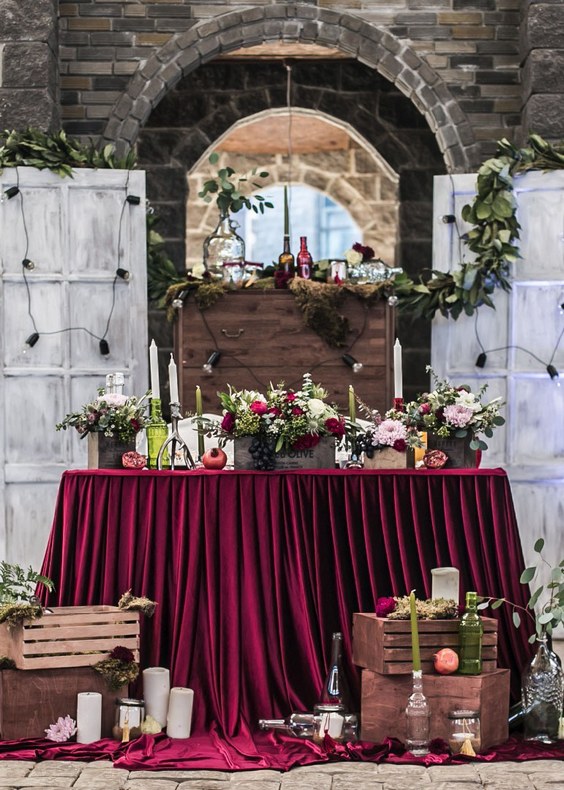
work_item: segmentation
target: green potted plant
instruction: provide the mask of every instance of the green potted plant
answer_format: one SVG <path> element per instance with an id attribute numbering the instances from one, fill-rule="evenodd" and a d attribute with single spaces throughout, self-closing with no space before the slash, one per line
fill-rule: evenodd
<path id="1" fill-rule="evenodd" d="M 31 565 L 26 571 L 22 566 L 1 561 L 0 566 L 0 623 L 7 623 L 13 625 L 20 623 L 26 619 L 33 619 L 43 615 L 43 607 L 35 595 L 37 584 L 43 584 L 50 592 L 54 586 L 52 580 L 33 570 Z"/>

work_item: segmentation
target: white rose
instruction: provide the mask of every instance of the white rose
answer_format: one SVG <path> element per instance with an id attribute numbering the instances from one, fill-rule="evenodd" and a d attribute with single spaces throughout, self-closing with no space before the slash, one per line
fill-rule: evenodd
<path id="1" fill-rule="evenodd" d="M 363 254 L 351 248 L 351 249 L 346 250 L 345 254 L 345 258 L 348 264 L 352 266 L 355 266 L 363 262 Z"/>
<path id="2" fill-rule="evenodd" d="M 327 408 L 325 403 L 321 400 L 317 398 L 310 398 L 307 403 L 307 410 L 310 417 L 316 418 L 320 418 L 325 412 Z"/>
<path id="3" fill-rule="evenodd" d="M 481 406 L 480 402 L 476 400 L 475 396 L 471 393 L 464 390 L 460 390 L 455 400 L 455 405 L 463 406 L 475 412 L 480 411 L 482 407 Z"/>

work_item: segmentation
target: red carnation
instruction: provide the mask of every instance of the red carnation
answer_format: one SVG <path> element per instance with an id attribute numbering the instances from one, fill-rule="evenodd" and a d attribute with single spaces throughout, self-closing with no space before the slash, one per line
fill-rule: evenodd
<path id="1" fill-rule="evenodd" d="M 221 425 L 221 429 L 229 433 L 232 431 L 235 425 L 235 419 L 234 415 L 230 412 L 226 412 L 222 420 Z"/>
<path id="2" fill-rule="evenodd" d="M 379 597 L 376 602 L 375 612 L 378 617 L 385 617 L 396 609 L 396 600 L 392 597 Z"/>
<path id="3" fill-rule="evenodd" d="M 345 425 L 343 421 L 337 418 L 328 418 L 325 422 L 325 426 L 330 433 L 335 436 L 339 438 L 343 437 L 345 433 Z"/>

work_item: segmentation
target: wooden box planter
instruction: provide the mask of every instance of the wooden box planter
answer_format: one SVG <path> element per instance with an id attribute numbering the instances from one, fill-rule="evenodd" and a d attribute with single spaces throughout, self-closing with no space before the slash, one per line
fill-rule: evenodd
<path id="1" fill-rule="evenodd" d="M 329 437 L 321 439 L 318 445 L 312 448 L 301 450 L 283 450 L 277 453 L 275 458 L 276 470 L 325 469 L 331 469 L 335 467 L 335 440 Z M 254 470 L 254 462 L 249 450 L 253 437 L 241 437 L 234 440 L 234 467 L 238 470 Z"/>
<path id="2" fill-rule="evenodd" d="M 475 468 L 479 465 L 477 453 L 469 447 L 472 439 L 470 435 L 464 438 L 442 438 L 430 432 L 427 435 L 427 449 L 431 450 L 435 449 L 444 452 L 448 458 L 444 468 Z"/>
<path id="3" fill-rule="evenodd" d="M 0 624 L 0 655 L 6 656 L 14 661 L 18 669 L 33 670 L 53 668 L 90 666 L 108 657 L 111 651 L 118 645 L 129 648 L 133 652 L 135 660 L 139 661 L 139 612 L 126 611 L 113 606 L 78 606 L 74 607 L 52 607 L 52 614 L 46 613 L 37 620 L 26 621 L 23 625 L 9 628 L 6 623 Z"/>
<path id="4" fill-rule="evenodd" d="M 136 450 L 136 442 L 134 438 L 129 442 L 123 442 L 116 437 L 108 437 L 99 432 L 90 432 L 87 439 L 88 445 L 88 469 L 123 469 L 122 457 L 125 452 L 130 452 Z"/>
<path id="5" fill-rule="evenodd" d="M 473 676 L 451 675 L 447 676 L 423 674 L 423 692 L 428 700 L 431 712 L 430 725 L 430 739 L 440 738 L 448 742 L 449 726 L 448 714 L 451 710 L 462 709 L 479 710 L 481 722 L 481 751 L 504 742 L 508 739 L 508 725 L 510 670 L 498 669 L 485 674 Z M 387 737 L 394 737 L 406 742 L 405 708 L 413 687 L 411 675 L 399 676 L 387 676 L 364 668 L 362 672 L 361 714 L 361 740 L 380 742 Z"/>
<path id="6" fill-rule="evenodd" d="M 126 686 L 116 691 L 110 691 L 103 677 L 91 668 L 47 669 L 23 672 L 16 670 L 0 670 L 0 739 L 5 740 L 28 738 L 45 738 L 45 730 L 61 716 L 70 715 L 76 722 L 77 708 L 77 694 L 83 692 L 98 692 L 102 694 L 102 737 L 111 737 L 115 713 L 115 699 L 128 696 Z"/>
<path id="7" fill-rule="evenodd" d="M 411 629 L 410 620 L 393 620 L 378 617 L 372 613 L 353 613 L 353 662 L 357 665 L 385 675 L 410 674 L 412 670 Z M 449 620 L 418 620 L 418 626 L 422 669 L 424 673 L 433 671 L 433 654 L 442 648 L 449 647 L 457 651 L 459 646 L 458 630 L 459 619 Z M 497 666 L 497 620 L 483 617 L 484 632 L 482 653 L 484 673 L 493 672 Z"/>
<path id="8" fill-rule="evenodd" d="M 403 469 L 408 467 L 409 457 L 407 451 L 399 452 L 392 447 L 388 447 L 381 450 L 375 450 L 372 458 L 365 454 L 364 459 L 364 469 Z"/>

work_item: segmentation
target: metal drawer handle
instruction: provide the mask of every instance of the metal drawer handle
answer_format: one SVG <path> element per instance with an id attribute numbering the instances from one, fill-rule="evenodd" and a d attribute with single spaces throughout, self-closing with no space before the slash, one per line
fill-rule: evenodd
<path id="1" fill-rule="evenodd" d="M 221 331 L 224 336 L 231 339 L 236 339 L 240 337 L 244 332 L 244 328 L 239 328 L 236 333 L 231 333 L 226 330 L 227 329 L 222 329 Z"/>

